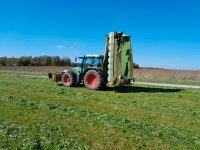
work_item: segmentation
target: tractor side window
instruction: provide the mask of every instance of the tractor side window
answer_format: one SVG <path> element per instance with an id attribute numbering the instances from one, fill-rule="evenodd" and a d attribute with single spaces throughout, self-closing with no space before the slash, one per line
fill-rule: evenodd
<path id="1" fill-rule="evenodd" d="M 85 58 L 85 64 L 89 66 L 90 65 L 92 65 L 92 59 L 90 58 Z"/>
<path id="2" fill-rule="evenodd" d="M 93 67 L 92 63 L 93 65 L 93 63 L 91 58 L 87 57 L 85 57 L 83 65 L 84 68 Z"/>
<path id="3" fill-rule="evenodd" d="M 103 60 L 102 56 L 100 59 L 99 57 L 100 63 L 103 63 L 104 58 Z"/>
<path id="4" fill-rule="evenodd" d="M 102 67 L 103 61 L 101 58 L 98 58 L 97 68 L 98 67 Z"/>
<path id="5" fill-rule="evenodd" d="M 94 57 L 96 58 L 93 58 L 94 63 L 92 64 L 96 67 L 101 67 L 102 65 L 102 59 L 98 57 Z"/>
<path id="6" fill-rule="evenodd" d="M 101 67 L 103 60 L 101 58 L 97 57 L 87 57 L 89 58 L 86 57 L 84 61 L 84 66 L 87 67 Z"/>
<path id="7" fill-rule="evenodd" d="M 99 58 L 94 58 L 94 65 L 96 66 L 100 63 Z"/>
<path id="8" fill-rule="evenodd" d="M 74 62 L 75 66 L 80 67 L 81 67 L 82 61 L 83 63 L 83 58 L 81 57 L 77 57 L 79 58 L 75 58 L 75 64 Z"/>

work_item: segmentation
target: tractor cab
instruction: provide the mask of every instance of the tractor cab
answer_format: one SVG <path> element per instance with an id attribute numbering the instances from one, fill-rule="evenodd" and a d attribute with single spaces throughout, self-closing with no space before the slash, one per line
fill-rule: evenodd
<path id="1" fill-rule="evenodd" d="M 76 79 L 73 82 L 81 84 L 84 84 L 92 89 L 97 88 L 99 85 L 101 76 L 100 73 L 103 68 L 104 55 L 84 55 L 83 57 L 79 57 L 75 58 L 75 63 L 77 67 L 72 68 L 71 71 L 66 73 L 66 77 L 67 76 L 70 74 L 73 79 Z M 66 82 L 67 84 L 68 86 L 68 82 Z M 65 83 L 64 81 L 63 83 Z M 71 82 L 70 83 L 71 85 Z"/>
<path id="2" fill-rule="evenodd" d="M 76 63 L 78 67 L 79 68 L 75 68 L 78 69 L 80 73 L 84 73 L 86 69 L 93 68 L 102 68 L 104 57 L 103 55 L 95 55 L 91 54 L 93 55 L 85 55 L 82 57 L 75 58 L 75 61 L 78 63 Z"/>

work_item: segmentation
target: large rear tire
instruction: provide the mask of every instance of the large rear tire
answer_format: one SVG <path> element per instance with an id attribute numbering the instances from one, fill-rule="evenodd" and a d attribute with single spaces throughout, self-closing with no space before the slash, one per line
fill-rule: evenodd
<path id="1" fill-rule="evenodd" d="M 88 71 L 87 71 L 84 77 L 84 83 L 85 87 L 87 87 L 89 89 L 96 90 L 102 88 L 103 84 L 103 79 L 100 71 L 94 70 L 90 70 Z"/>
<path id="2" fill-rule="evenodd" d="M 76 85 L 75 84 L 75 76 L 73 72 L 69 71 L 67 72 L 65 72 L 62 76 L 62 82 L 64 86 L 69 87 Z"/>

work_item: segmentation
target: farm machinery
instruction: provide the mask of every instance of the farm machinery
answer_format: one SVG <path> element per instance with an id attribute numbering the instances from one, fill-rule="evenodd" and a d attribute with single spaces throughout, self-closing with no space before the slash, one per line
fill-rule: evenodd
<path id="1" fill-rule="evenodd" d="M 73 86 L 80 84 L 84 84 L 88 89 L 94 89 L 92 90 L 100 89 L 106 86 L 110 87 L 123 85 L 128 84 L 132 81 L 133 77 L 133 61 L 132 56 L 131 37 L 127 35 L 123 34 L 123 32 L 111 32 L 106 35 L 106 41 L 105 54 L 103 55 L 84 55 L 83 57 L 79 57 L 77 58 L 81 60 L 79 66 L 73 68 L 68 70 L 64 70 L 63 72 L 59 72 L 49 73 L 49 78 L 53 80 L 54 81 L 58 82 L 60 81 L 63 85 L 68 87 Z"/>

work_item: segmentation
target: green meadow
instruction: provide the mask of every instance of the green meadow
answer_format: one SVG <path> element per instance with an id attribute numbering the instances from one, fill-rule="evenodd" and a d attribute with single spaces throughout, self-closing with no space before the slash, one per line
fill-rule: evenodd
<path id="1" fill-rule="evenodd" d="M 19 75 L 15 75 L 14 72 L 0 72 L 0 149 L 85 149 L 154 149 L 178 149 L 182 150 L 187 149 L 196 150 L 200 149 L 200 90 L 188 89 L 167 88 L 151 86 L 127 86 L 123 87 L 107 88 L 101 91 L 92 91 L 80 86 L 78 87 L 67 88 L 57 84 L 46 78 L 28 77 L 23 77 Z"/>

